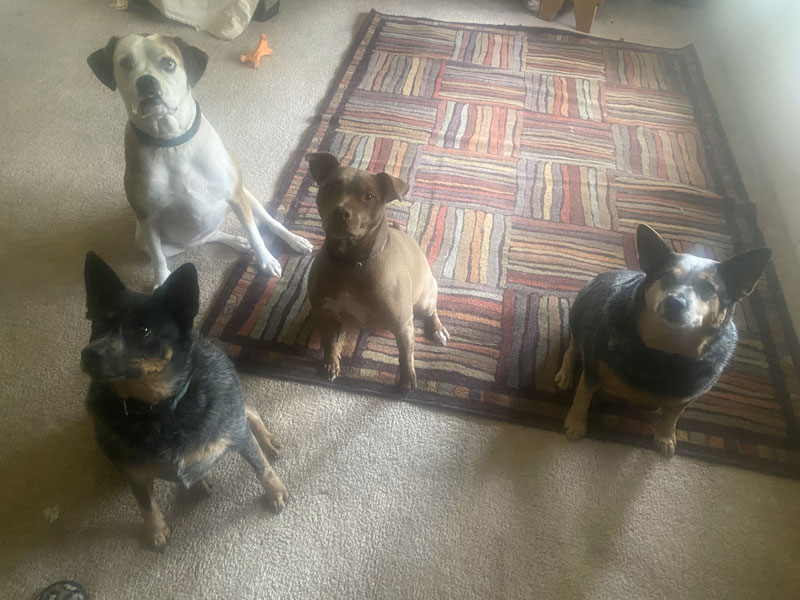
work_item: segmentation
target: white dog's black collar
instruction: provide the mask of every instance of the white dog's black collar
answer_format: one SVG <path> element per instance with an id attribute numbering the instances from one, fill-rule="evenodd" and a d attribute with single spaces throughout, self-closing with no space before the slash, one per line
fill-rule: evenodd
<path id="1" fill-rule="evenodd" d="M 141 144 L 146 146 L 165 147 L 172 147 L 180 145 L 189 141 L 197 132 L 199 128 L 201 120 L 201 113 L 199 103 L 196 101 L 196 116 L 190 128 L 180 136 L 173 138 L 156 138 L 136 127 L 132 121 L 128 121 L 132 130 Z"/>

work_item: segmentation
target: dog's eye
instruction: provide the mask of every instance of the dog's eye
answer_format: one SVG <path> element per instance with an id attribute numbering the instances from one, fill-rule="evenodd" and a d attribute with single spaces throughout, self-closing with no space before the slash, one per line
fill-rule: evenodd
<path id="1" fill-rule="evenodd" d="M 130 59 L 131 58 L 125 57 L 120 62 L 120 67 L 126 71 L 130 71 L 132 68 L 132 63 Z"/>
<path id="2" fill-rule="evenodd" d="M 164 70 L 168 72 L 174 71 L 176 67 L 176 62 L 172 59 L 168 57 L 161 58 L 161 65 Z"/>
<path id="3" fill-rule="evenodd" d="M 702 300 L 706 300 L 712 296 L 716 291 L 713 285 L 707 280 L 701 279 L 696 282 L 694 286 L 696 292 Z"/>
<path id="4" fill-rule="evenodd" d="M 366 192 L 364 196 L 365 199 L 369 202 L 370 202 L 374 201 L 375 197 L 372 193 L 368 192 Z"/>
<path id="5" fill-rule="evenodd" d="M 151 330 L 146 326 L 140 325 L 142 326 L 136 326 L 132 328 L 131 332 L 136 338 L 143 339 L 147 338 L 151 334 Z"/>

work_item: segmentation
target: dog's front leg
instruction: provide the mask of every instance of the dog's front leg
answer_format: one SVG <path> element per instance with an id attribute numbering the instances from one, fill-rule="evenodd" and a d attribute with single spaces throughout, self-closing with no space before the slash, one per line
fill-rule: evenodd
<path id="1" fill-rule="evenodd" d="M 414 351 L 415 335 L 413 316 L 411 316 L 403 323 L 393 330 L 398 348 L 399 355 L 400 377 L 399 385 L 402 391 L 405 395 L 409 395 L 416 387 L 417 381 L 414 363 Z"/>
<path id="2" fill-rule="evenodd" d="M 247 189 L 243 188 L 242 191 L 245 198 L 249 203 L 256 217 L 264 223 L 269 228 L 271 232 L 279 237 L 283 240 L 294 250 L 302 254 L 309 254 L 313 249 L 313 245 L 307 240 L 287 230 L 285 226 L 270 215 L 262 205 Z"/>
<path id="3" fill-rule="evenodd" d="M 316 310 L 312 316 L 315 329 L 321 339 L 321 344 L 323 352 L 323 361 L 322 368 L 324 376 L 331 382 L 337 378 L 340 372 L 340 357 L 343 333 L 343 326 L 329 310 Z"/>
<path id="4" fill-rule="evenodd" d="M 664 457 L 671 457 L 674 455 L 677 443 L 676 431 L 675 430 L 678 419 L 688 404 L 689 403 L 666 407 L 663 412 L 655 427 L 654 436 L 654 442 L 657 449 Z"/>
<path id="5" fill-rule="evenodd" d="M 266 247 L 256 224 L 250 203 L 241 189 L 230 202 L 232 208 L 245 231 L 251 247 L 256 255 L 259 269 L 271 276 L 280 277 L 282 270 L 279 261 L 270 254 Z"/>
<path id="6" fill-rule="evenodd" d="M 155 501 L 154 492 L 154 481 L 152 476 L 134 471 L 127 471 L 126 475 L 131 489 L 136 500 L 145 523 L 146 531 L 146 537 L 148 544 L 155 548 L 163 548 L 170 536 L 171 531 L 164 518 L 163 514 Z"/>
<path id="7" fill-rule="evenodd" d="M 288 498 L 288 490 L 274 471 L 264 455 L 252 432 L 248 429 L 241 447 L 238 450 L 239 454 L 250 464 L 263 488 L 267 500 L 273 510 L 278 513 L 284 509 Z"/>
<path id="8" fill-rule="evenodd" d="M 150 257 L 152 266 L 154 271 L 154 287 L 160 286 L 168 277 L 170 273 L 161 243 L 161 237 L 154 218 L 139 221 L 139 232 L 142 237 L 142 242 Z"/>
<path id="9" fill-rule="evenodd" d="M 586 428 L 587 415 L 591 400 L 597 385 L 592 378 L 588 378 L 584 370 L 581 376 L 573 401 L 572 405 L 565 419 L 564 426 L 567 438 L 574 441 L 581 439 L 585 436 L 587 427 Z"/>

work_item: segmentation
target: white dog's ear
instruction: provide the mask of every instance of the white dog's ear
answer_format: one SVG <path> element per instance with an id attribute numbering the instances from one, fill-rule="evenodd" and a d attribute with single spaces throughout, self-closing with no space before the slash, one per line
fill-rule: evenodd
<path id="1" fill-rule="evenodd" d="M 190 87 L 194 87 L 203 75 L 205 71 L 208 61 L 208 55 L 198 48 L 190 45 L 185 42 L 179 37 L 173 37 L 171 38 L 181 52 L 188 83 Z"/>
<path id="2" fill-rule="evenodd" d="M 113 54 L 119 37 L 113 36 L 109 40 L 106 46 L 92 53 L 87 59 L 88 64 L 97 78 L 105 85 L 113 91 L 117 89 L 113 66 Z"/>
<path id="3" fill-rule="evenodd" d="M 309 164 L 309 170 L 315 182 L 319 183 L 327 173 L 339 166 L 339 161 L 335 156 L 327 152 L 321 152 L 317 153 L 306 153 L 305 158 Z"/>

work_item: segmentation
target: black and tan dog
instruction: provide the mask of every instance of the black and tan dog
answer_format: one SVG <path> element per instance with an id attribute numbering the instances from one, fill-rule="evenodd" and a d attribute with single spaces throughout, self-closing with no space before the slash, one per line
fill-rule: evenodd
<path id="1" fill-rule="evenodd" d="M 289 493 L 267 461 L 263 451 L 274 456 L 279 445 L 256 412 L 244 404 L 238 378 L 230 359 L 193 329 L 193 321 L 198 311 L 199 293 L 196 270 L 192 264 L 183 264 L 151 295 L 136 293 L 127 289 L 108 265 L 90 251 L 85 262 L 87 316 L 92 322 L 90 342 L 81 353 L 82 368 L 91 378 L 87 404 L 101 450 L 125 474 L 145 521 L 149 544 L 161 548 L 171 533 L 153 496 L 154 478 L 159 478 L 208 489 L 207 475 L 216 462 L 230 450 L 236 451 L 251 465 L 263 487 L 267 501 L 277 513 L 284 508 Z"/>
<path id="2" fill-rule="evenodd" d="M 573 401 L 564 425 L 568 439 L 576 440 L 585 436 L 587 413 L 594 391 L 599 388 L 647 409 L 660 408 L 664 411 L 655 427 L 654 440 L 657 448 L 664 456 L 673 456 L 676 444 L 675 424 L 686 406 L 714 385 L 733 353 L 737 342 L 737 331 L 732 319 L 736 304 L 753 291 L 771 256 L 771 250 L 764 248 L 748 251 L 722 262 L 674 252 L 655 231 L 641 224 L 637 232 L 637 246 L 641 271 L 617 270 L 599 275 L 580 291 L 570 312 L 570 343 L 555 379 L 561 390 L 570 389 L 576 360 L 581 359 L 583 369 Z"/>
<path id="3" fill-rule="evenodd" d="M 438 318 L 437 308 L 438 287 L 421 247 L 407 233 L 389 227 L 386 218 L 386 203 L 403 197 L 410 188 L 405 182 L 386 173 L 373 173 L 340 165 L 336 157 L 327 152 L 306 155 L 312 176 L 319 186 L 316 202 L 326 236 L 323 248 L 316 257 L 309 273 L 308 294 L 315 326 L 322 339 L 325 375 L 332 381 L 338 376 L 343 328 L 386 328 L 394 334 L 399 350 L 401 391 L 408 394 L 416 387 L 416 374 L 414 366 L 414 316 L 424 319 L 427 336 L 444 346 L 449 339 L 449 334 Z"/>

